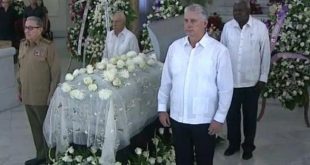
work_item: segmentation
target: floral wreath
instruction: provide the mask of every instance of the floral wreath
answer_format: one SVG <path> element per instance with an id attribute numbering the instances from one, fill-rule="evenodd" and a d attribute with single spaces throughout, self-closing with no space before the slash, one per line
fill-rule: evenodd
<path id="1" fill-rule="evenodd" d="M 292 110 L 297 106 L 304 106 L 309 98 L 307 89 L 310 84 L 310 60 L 309 62 L 310 39 L 309 35 L 310 31 L 309 25 L 310 19 L 310 7 L 309 9 L 310 2 L 307 0 L 293 0 L 280 3 L 273 4 L 270 11 L 271 15 L 271 29 L 273 29 L 273 33 L 271 35 L 271 48 L 275 47 L 274 53 L 276 53 L 272 58 L 271 70 L 266 88 L 262 91 L 263 98 L 274 98 L 279 100 L 284 108 Z"/>
<path id="2" fill-rule="evenodd" d="M 72 56 L 73 57 L 88 64 L 97 61 L 101 58 L 105 43 L 105 37 L 107 33 L 106 29 L 111 27 L 107 27 L 112 23 L 104 21 L 107 19 L 111 20 L 112 13 L 119 10 L 123 10 L 127 18 L 127 24 L 137 17 L 136 16 L 133 10 L 130 6 L 129 0 L 69 0 L 70 17 L 73 24 L 68 30 L 68 38 L 67 46 Z M 108 11 L 105 11 L 104 5 L 109 5 Z"/>

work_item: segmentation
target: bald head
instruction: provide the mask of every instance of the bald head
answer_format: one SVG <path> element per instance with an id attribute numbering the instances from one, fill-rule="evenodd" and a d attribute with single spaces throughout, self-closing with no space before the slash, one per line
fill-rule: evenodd
<path id="1" fill-rule="evenodd" d="M 112 26 L 115 34 L 118 35 L 125 27 L 126 21 L 126 17 L 123 11 L 119 11 L 115 12 L 112 18 Z"/>

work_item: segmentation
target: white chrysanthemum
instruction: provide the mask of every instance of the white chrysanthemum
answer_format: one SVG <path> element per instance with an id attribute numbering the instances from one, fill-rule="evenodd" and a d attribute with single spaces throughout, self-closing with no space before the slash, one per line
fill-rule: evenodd
<path id="1" fill-rule="evenodd" d="M 115 64 L 117 63 L 118 59 L 117 57 L 113 57 L 110 59 L 110 63 Z"/>
<path id="2" fill-rule="evenodd" d="M 97 85 L 95 84 L 90 84 L 88 87 L 89 91 L 96 91 L 97 89 Z"/>
<path id="3" fill-rule="evenodd" d="M 129 51 L 129 53 L 128 51 L 126 55 L 129 57 L 132 57 L 137 56 L 137 52 L 133 51 Z"/>
<path id="4" fill-rule="evenodd" d="M 65 80 L 67 81 L 71 81 L 75 78 L 74 77 L 71 73 L 67 73 L 65 77 Z"/>
<path id="5" fill-rule="evenodd" d="M 105 63 L 101 62 L 97 63 L 96 64 L 96 68 L 100 70 L 103 70 L 105 67 Z"/>
<path id="6" fill-rule="evenodd" d="M 94 71 L 94 69 L 92 65 L 87 65 L 86 70 L 88 74 L 92 74 Z"/>
<path id="7" fill-rule="evenodd" d="M 120 69 L 124 67 L 125 66 L 125 62 L 122 60 L 118 60 L 117 63 L 117 68 L 121 68 Z"/>
<path id="8" fill-rule="evenodd" d="M 145 69 L 147 66 L 145 62 L 141 63 L 140 62 L 139 66 L 141 69 Z"/>
<path id="9" fill-rule="evenodd" d="M 122 84 L 120 79 L 119 78 L 115 78 L 112 83 L 112 85 L 116 87 L 120 87 L 121 85 Z"/>
<path id="10" fill-rule="evenodd" d="M 106 99 L 110 98 L 111 94 L 112 96 L 112 91 L 107 89 L 102 89 L 97 93 L 99 94 L 99 98 L 102 100 L 108 100 Z"/>
<path id="11" fill-rule="evenodd" d="M 138 155 L 141 155 L 142 153 L 142 149 L 138 147 L 135 149 L 135 153 Z"/>
<path id="12" fill-rule="evenodd" d="M 128 70 L 123 70 L 119 72 L 119 76 L 123 78 L 127 78 L 125 79 L 129 78 L 129 74 Z"/>
<path id="13" fill-rule="evenodd" d="M 93 79 L 90 77 L 84 77 L 83 80 L 84 84 L 87 85 L 92 84 L 93 83 Z"/>
<path id="14" fill-rule="evenodd" d="M 71 91 L 72 89 L 71 85 L 67 84 L 69 83 L 64 82 L 61 86 L 62 91 L 66 93 Z"/>
<path id="15" fill-rule="evenodd" d="M 146 158 L 148 158 L 150 154 L 149 155 L 149 151 L 143 151 L 142 155 Z"/>
<path id="16" fill-rule="evenodd" d="M 75 69 L 72 75 L 75 77 L 79 75 L 80 74 L 79 69 Z"/>

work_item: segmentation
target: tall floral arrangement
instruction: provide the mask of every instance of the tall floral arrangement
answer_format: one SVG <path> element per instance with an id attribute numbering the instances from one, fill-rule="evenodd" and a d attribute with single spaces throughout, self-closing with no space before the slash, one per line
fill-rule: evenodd
<path id="1" fill-rule="evenodd" d="M 69 3 L 70 17 L 73 24 L 68 30 L 68 44 L 67 46 L 71 53 L 71 55 L 81 61 L 83 61 L 83 55 L 87 64 L 93 61 L 97 61 L 101 57 L 105 42 L 105 37 L 107 32 L 106 29 L 107 24 L 111 26 L 111 22 L 106 22 L 106 19 L 111 20 L 112 13 L 118 10 L 123 10 L 127 18 L 127 24 L 131 21 L 136 18 L 135 14 L 133 10 L 130 6 L 129 0 L 83 0 L 85 1 L 77 0 L 70 0 Z M 105 11 L 105 5 L 109 6 L 108 7 L 108 12 Z"/>
<path id="2" fill-rule="evenodd" d="M 12 4 L 15 10 L 18 17 L 21 18 L 22 18 L 24 11 L 25 5 L 23 1 L 24 0 L 14 0 Z"/>
<path id="3" fill-rule="evenodd" d="M 166 19 L 171 17 L 175 17 L 180 15 L 183 14 L 184 11 L 183 10 L 184 8 L 179 0 L 156 0 L 153 6 L 152 7 L 152 12 L 147 17 L 147 22 L 143 24 L 143 28 L 142 33 L 140 40 L 140 43 L 144 52 L 148 52 L 152 50 L 153 50 L 150 39 L 148 33 L 147 29 L 147 25 L 152 22 L 158 20 Z"/>
<path id="4" fill-rule="evenodd" d="M 301 106 L 305 104 L 308 99 L 308 94 L 307 89 L 310 84 L 309 78 L 310 76 L 310 63 L 309 61 L 310 39 L 309 35 L 310 31 L 309 25 L 310 19 L 310 0 L 291 0 L 288 1 L 277 3 L 271 6 L 271 29 L 278 28 L 279 22 L 283 21 L 281 30 L 278 36 L 271 36 L 271 42 L 275 44 L 275 50 L 276 54 L 272 57 L 272 61 L 271 70 L 267 86 L 263 92 L 263 97 L 268 98 L 275 98 L 279 100 L 285 108 L 293 110 L 296 105 Z"/>

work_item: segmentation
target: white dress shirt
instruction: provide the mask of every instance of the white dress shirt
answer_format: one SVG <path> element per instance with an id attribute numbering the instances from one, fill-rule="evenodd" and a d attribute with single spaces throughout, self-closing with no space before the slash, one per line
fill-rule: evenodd
<path id="1" fill-rule="evenodd" d="M 233 82 L 230 57 L 229 53 L 226 47 L 219 42 L 210 37 L 206 33 L 200 41 L 196 44 L 195 48 L 192 48 L 187 37 L 182 38 L 175 41 L 170 45 L 164 65 L 161 80 L 161 84 L 158 95 L 158 111 L 163 112 L 167 111 L 168 103 L 170 99 L 170 114 L 171 118 L 179 122 L 191 124 L 196 124 L 209 123 L 213 120 L 223 123 L 226 117 L 231 101 L 233 89 Z"/>
<path id="2" fill-rule="evenodd" d="M 230 52 L 233 72 L 234 84 L 235 88 L 249 87 L 254 86 L 259 81 L 267 82 L 268 75 L 270 66 L 270 46 L 268 29 L 264 23 L 250 16 L 248 22 L 244 25 L 242 30 L 236 20 L 232 20 L 226 23 L 222 32 L 221 38 L 221 42 L 227 47 Z"/>
<path id="3" fill-rule="evenodd" d="M 106 39 L 104 52 L 103 53 L 103 57 L 107 58 L 111 59 L 110 58 L 124 54 L 130 51 L 134 51 L 138 53 L 140 52 L 137 39 L 135 35 L 130 31 L 126 28 L 124 28 L 118 35 L 118 36 L 115 35 L 114 30 L 108 32 Z"/>

